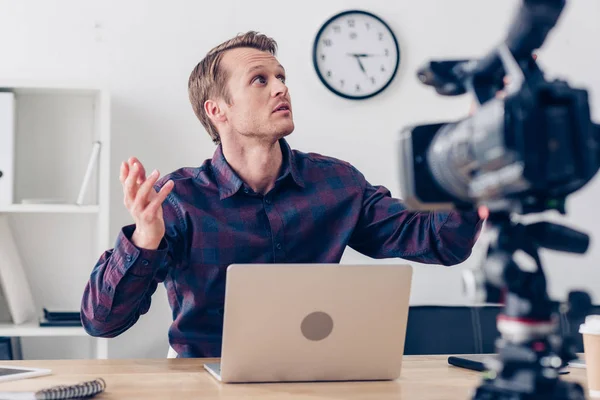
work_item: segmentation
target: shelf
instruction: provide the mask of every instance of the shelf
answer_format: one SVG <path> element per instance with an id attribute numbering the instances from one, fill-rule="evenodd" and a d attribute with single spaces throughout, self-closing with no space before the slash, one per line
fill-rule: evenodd
<path id="1" fill-rule="evenodd" d="M 77 213 L 84 213 L 89 214 L 94 213 L 98 213 L 100 209 L 99 206 L 93 205 L 87 205 L 81 206 L 73 204 L 14 204 L 0 208 L 0 213 Z"/>
<path id="2" fill-rule="evenodd" d="M 35 337 L 50 336 L 54 337 L 59 336 L 88 336 L 83 327 L 40 327 L 37 322 L 28 322 L 18 325 L 7 323 L 0 323 L 0 336 L 9 337 Z"/>
<path id="3" fill-rule="evenodd" d="M 2 80 L 0 83 L 0 91 L 10 90 L 18 94 L 42 94 L 87 95 L 97 95 L 107 90 L 101 87 L 92 87 L 73 85 L 68 82 L 62 82 L 48 83 L 43 81 L 39 82 L 26 81 L 22 80 Z"/>

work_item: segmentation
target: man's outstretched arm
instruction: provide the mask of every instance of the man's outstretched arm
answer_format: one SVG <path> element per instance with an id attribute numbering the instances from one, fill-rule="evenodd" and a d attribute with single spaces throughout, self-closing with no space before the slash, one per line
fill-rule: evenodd
<path id="1" fill-rule="evenodd" d="M 361 215 L 348 245 L 358 251 L 373 258 L 390 258 L 397 257 L 423 263 L 449 265 L 459 264 L 468 258 L 479 235 L 483 222 L 476 212 L 428 212 L 408 210 L 401 200 L 391 197 L 389 190 L 381 186 L 371 186 L 360 172 L 356 171 L 358 183 L 363 192 Z"/>

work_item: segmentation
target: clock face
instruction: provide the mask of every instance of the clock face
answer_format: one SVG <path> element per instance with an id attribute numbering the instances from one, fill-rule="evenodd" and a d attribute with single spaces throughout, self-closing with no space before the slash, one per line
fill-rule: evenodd
<path id="1" fill-rule="evenodd" d="M 400 58 L 400 52 L 395 35 L 386 23 L 378 17 L 368 12 L 352 10 L 340 13 L 328 20 L 322 27 L 316 37 L 313 50 L 313 62 L 317 73 L 320 79 L 327 88 L 338 95 L 350 99 L 364 99 L 374 96 L 384 90 L 391 82 L 395 76 L 398 69 Z"/>

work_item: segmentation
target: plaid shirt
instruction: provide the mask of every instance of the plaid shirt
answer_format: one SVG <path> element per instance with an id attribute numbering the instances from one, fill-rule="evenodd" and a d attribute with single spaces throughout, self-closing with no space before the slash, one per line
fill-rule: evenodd
<path id="1" fill-rule="evenodd" d="M 475 213 L 408 212 L 401 201 L 392 197 L 386 188 L 369 184 L 361 173 L 348 163 L 316 154 L 308 154 L 290 149 L 286 141 L 282 139 L 283 164 L 274 189 L 264 196 L 255 192 L 240 179 L 227 163 L 219 145 L 211 161 L 207 160 L 198 168 L 183 168 L 161 178 L 156 187 L 157 191 L 169 178 L 175 182 L 174 188 L 163 204 L 166 234 L 157 250 L 139 249 L 130 241 L 135 225 L 125 226 L 119 234 L 114 248 L 103 253 L 93 270 L 82 299 L 82 321 L 87 332 L 94 336 L 114 337 L 125 331 L 149 310 L 152 295 L 160 282 L 164 282 L 174 319 L 169 331 L 170 344 L 181 357 L 219 357 L 221 352 L 226 269 L 231 263 L 338 263 L 347 245 L 372 258 L 396 257 L 423 263 L 451 265 L 464 261 L 470 254 L 479 232 L 482 222 Z"/>

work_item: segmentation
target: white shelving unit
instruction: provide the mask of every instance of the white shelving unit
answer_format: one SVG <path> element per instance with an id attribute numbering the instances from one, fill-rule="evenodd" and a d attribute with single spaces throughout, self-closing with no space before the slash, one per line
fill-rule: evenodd
<path id="1" fill-rule="evenodd" d="M 17 325 L 11 324 L 0 324 L 0 336 L 11 337 L 34 337 L 57 336 L 87 336 L 87 334 L 82 327 L 40 327 L 37 322 L 30 322 Z"/>
<path id="2" fill-rule="evenodd" d="M 6 207 L 0 207 L 0 213 L 90 213 L 94 214 L 100 212 L 100 206 L 82 206 L 66 204 L 54 205 L 32 204 L 14 204 Z"/>
<path id="3" fill-rule="evenodd" d="M 0 336 L 5 337 L 25 338 L 36 337 L 88 337 L 88 335 L 82 327 L 40 327 L 38 322 L 30 322 L 17 325 L 11 324 L 0 324 Z M 92 358 L 104 359 L 108 358 L 108 339 L 98 338 L 94 340 L 90 355 Z"/>
<path id="4" fill-rule="evenodd" d="M 13 203 L 0 206 L 0 214 L 8 215 L 11 229 L 33 294 L 35 306 L 41 316 L 43 307 L 55 311 L 78 311 L 85 285 L 98 258 L 109 247 L 110 125 L 110 101 L 108 91 L 98 88 L 84 88 L 42 83 L 0 82 L 0 91 L 13 91 L 16 100 L 15 121 Z M 89 337 L 82 327 L 40 327 L 37 320 L 21 324 L 0 324 L 0 336 L 17 337 L 56 337 L 58 341 L 65 337 Z M 83 205 L 75 204 L 86 169 L 94 141 L 101 141 L 101 148 Z M 95 358 L 108 358 L 108 339 L 90 337 L 92 353 Z M 36 204 L 30 199 L 62 199 L 62 204 Z M 33 353 L 26 358 L 46 358 L 45 354 Z M 25 347 L 22 354 L 28 354 Z"/>

